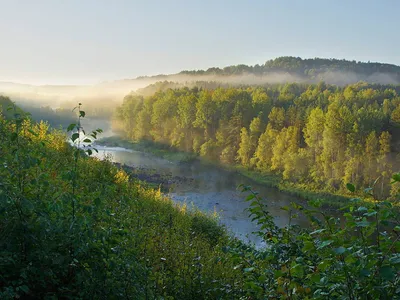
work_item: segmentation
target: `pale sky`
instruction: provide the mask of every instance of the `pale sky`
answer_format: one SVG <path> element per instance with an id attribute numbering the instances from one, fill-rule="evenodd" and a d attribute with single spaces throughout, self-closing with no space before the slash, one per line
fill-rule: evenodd
<path id="1" fill-rule="evenodd" d="M 386 62 L 400 65 L 400 0 L 394 0 L 224 0 L 145 0 L 141 1 L 103 0 L 0 0 L 0 81 L 9 81 L 38 84 L 83 84 L 148 75 L 175 73 L 185 69 L 205 69 L 216 66 L 222 67 L 235 64 L 261 64 L 269 59 L 285 55 L 305 57 L 342 58 L 353 60 Z"/>

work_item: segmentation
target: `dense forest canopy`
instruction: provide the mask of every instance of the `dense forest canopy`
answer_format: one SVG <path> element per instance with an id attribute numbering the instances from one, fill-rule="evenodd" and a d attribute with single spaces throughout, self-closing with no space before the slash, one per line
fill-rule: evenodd
<path id="1" fill-rule="evenodd" d="M 373 85 L 361 82 L 343 87 L 324 84 L 300 84 L 292 83 L 262 87 L 237 87 L 209 89 L 205 88 L 179 88 L 160 91 L 151 96 L 133 95 L 126 96 L 123 103 L 116 111 L 114 121 L 114 129 L 119 131 L 127 138 L 133 140 L 147 139 L 230 165 L 237 164 L 264 173 L 272 173 L 280 175 L 283 179 L 298 186 L 313 190 L 323 190 L 331 192 L 344 192 L 346 183 L 351 182 L 360 188 L 377 184 L 376 197 L 383 198 L 395 194 L 397 187 L 389 185 L 392 172 L 398 168 L 398 153 L 400 149 L 400 99 L 398 86 Z"/>

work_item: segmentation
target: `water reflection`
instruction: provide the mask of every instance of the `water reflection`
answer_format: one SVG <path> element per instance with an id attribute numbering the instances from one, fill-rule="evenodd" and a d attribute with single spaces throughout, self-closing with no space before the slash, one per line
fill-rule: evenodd
<path id="1" fill-rule="evenodd" d="M 288 224 L 288 213 L 280 209 L 281 207 L 297 201 L 295 197 L 282 193 L 275 189 L 266 187 L 255 183 L 247 178 L 237 173 L 227 171 L 214 166 L 206 165 L 198 161 L 194 161 L 189 163 L 173 163 L 164 159 L 144 153 L 121 148 L 97 147 L 100 152 L 96 155 L 101 159 L 110 154 L 113 161 L 125 164 L 133 167 L 151 169 L 155 169 L 157 173 L 183 177 L 193 178 L 192 181 L 184 181 L 177 183 L 170 195 L 173 200 L 182 203 L 193 204 L 202 210 L 208 212 L 219 212 L 221 223 L 226 225 L 229 230 L 236 236 L 246 241 L 255 243 L 258 247 L 263 245 L 261 239 L 251 233 L 257 230 L 257 226 L 248 218 L 248 212 L 244 210 L 249 206 L 244 200 L 246 196 L 236 189 L 239 184 L 250 185 L 253 189 L 259 192 L 260 196 L 267 201 L 270 213 L 274 216 L 277 225 L 282 227 Z M 292 222 L 304 226 L 308 223 L 303 217 Z"/>

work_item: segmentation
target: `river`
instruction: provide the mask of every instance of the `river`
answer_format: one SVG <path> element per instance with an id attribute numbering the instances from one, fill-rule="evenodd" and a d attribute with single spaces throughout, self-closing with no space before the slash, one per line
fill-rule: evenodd
<path id="1" fill-rule="evenodd" d="M 245 201 L 246 195 L 237 189 L 239 184 L 250 185 L 252 189 L 258 191 L 260 195 L 268 205 L 270 213 L 274 216 L 276 224 L 281 227 L 287 225 L 288 221 L 288 212 L 281 209 L 282 206 L 289 205 L 291 201 L 298 202 L 296 198 L 281 192 L 276 189 L 257 184 L 236 172 L 230 172 L 215 166 L 207 165 L 197 160 L 186 163 L 177 163 L 145 153 L 121 148 L 116 148 L 96 146 L 99 151 L 97 157 L 102 159 L 106 156 L 110 156 L 112 161 L 121 163 L 136 168 L 142 168 L 150 170 L 154 170 L 161 175 L 176 176 L 187 178 L 191 180 L 185 180 L 175 185 L 169 196 L 175 201 L 181 203 L 187 202 L 189 208 L 191 204 L 206 212 L 218 212 L 220 223 L 225 225 L 230 232 L 237 237 L 247 242 L 254 243 L 258 248 L 264 245 L 261 239 L 252 233 L 259 228 L 250 219 L 246 210 L 249 204 Z M 294 219 L 293 223 L 306 226 L 307 222 L 304 218 Z"/>

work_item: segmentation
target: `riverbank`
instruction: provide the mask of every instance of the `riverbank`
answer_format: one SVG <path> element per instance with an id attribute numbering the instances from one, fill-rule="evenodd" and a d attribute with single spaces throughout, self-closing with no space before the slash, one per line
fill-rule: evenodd
<path id="1" fill-rule="evenodd" d="M 201 160 L 202 163 L 216 166 L 228 171 L 235 172 L 258 184 L 278 189 L 278 190 L 293 196 L 295 196 L 307 201 L 320 201 L 322 206 L 325 208 L 336 208 L 343 207 L 352 197 L 348 195 L 337 194 L 325 191 L 317 190 L 310 190 L 306 187 L 299 184 L 292 183 L 282 180 L 280 175 L 268 173 L 261 173 L 257 171 L 251 170 L 239 165 L 226 165 L 213 161 L 198 157 L 197 155 L 172 149 L 168 146 L 148 141 L 132 142 L 124 139 L 118 136 L 113 136 L 98 140 L 96 143 L 99 145 L 109 147 L 121 147 L 150 154 L 178 163 L 184 163 L 196 160 Z"/>

